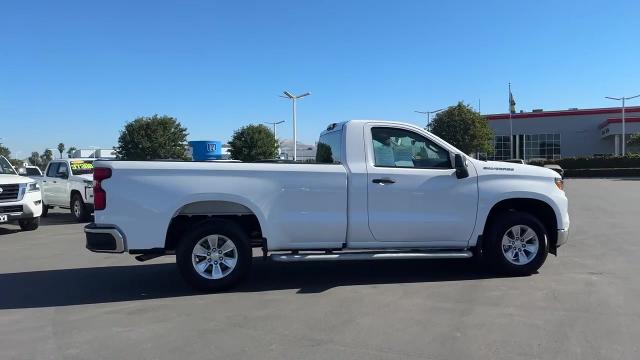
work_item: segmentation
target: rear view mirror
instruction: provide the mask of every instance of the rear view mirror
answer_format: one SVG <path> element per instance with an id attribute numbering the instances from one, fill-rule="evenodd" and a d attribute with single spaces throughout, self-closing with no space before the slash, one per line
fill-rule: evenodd
<path id="1" fill-rule="evenodd" d="M 469 176 L 469 173 L 467 168 L 466 161 L 461 154 L 455 154 L 454 161 L 456 177 L 459 179 L 465 178 Z"/>

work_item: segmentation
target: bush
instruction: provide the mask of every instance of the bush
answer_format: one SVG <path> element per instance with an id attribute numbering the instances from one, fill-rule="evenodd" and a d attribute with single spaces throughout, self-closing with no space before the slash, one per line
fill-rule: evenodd
<path id="1" fill-rule="evenodd" d="M 629 154 L 625 156 L 601 157 L 586 157 L 566 158 L 558 160 L 533 161 L 529 164 L 533 165 L 542 166 L 548 164 L 557 164 L 564 169 L 600 169 L 623 168 L 640 168 L 640 154 Z"/>

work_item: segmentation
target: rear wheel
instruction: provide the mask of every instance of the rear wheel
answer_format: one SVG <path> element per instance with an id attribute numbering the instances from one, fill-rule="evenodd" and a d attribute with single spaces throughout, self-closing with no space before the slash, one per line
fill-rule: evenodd
<path id="1" fill-rule="evenodd" d="M 40 219 L 41 218 L 37 217 L 35 218 L 27 219 L 23 219 L 19 220 L 19 225 L 22 231 L 31 231 L 36 230 L 39 226 Z"/>
<path id="2" fill-rule="evenodd" d="M 544 225 L 534 216 L 528 213 L 520 212 L 508 212 L 498 215 L 499 217 L 491 227 L 489 234 L 489 242 L 486 249 L 492 265 L 498 272 L 509 275 L 528 275 L 537 271 L 545 261 L 548 254 L 548 236 Z"/>
<path id="3" fill-rule="evenodd" d="M 196 226 L 196 228 L 182 237 L 176 252 L 177 265 L 182 276 L 191 286 L 199 290 L 208 291 L 218 291 L 230 288 L 237 284 L 247 273 L 251 264 L 251 250 L 247 236 L 237 224 L 226 220 L 213 220 Z"/>
<path id="4" fill-rule="evenodd" d="M 71 203 L 71 212 L 77 222 L 85 222 L 89 220 L 90 215 L 88 210 L 82 199 L 82 198 L 79 194 L 75 194 L 72 198 Z"/>

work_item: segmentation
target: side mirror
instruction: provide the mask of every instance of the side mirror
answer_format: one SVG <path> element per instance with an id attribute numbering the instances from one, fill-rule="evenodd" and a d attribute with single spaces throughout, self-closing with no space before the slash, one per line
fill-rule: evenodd
<path id="1" fill-rule="evenodd" d="M 459 179 L 465 178 L 469 176 L 469 173 L 467 168 L 466 161 L 460 154 L 455 154 L 454 161 L 456 177 Z"/>
<path id="2" fill-rule="evenodd" d="M 64 172 L 60 172 L 56 174 L 56 177 L 64 179 L 68 179 L 68 174 Z"/>

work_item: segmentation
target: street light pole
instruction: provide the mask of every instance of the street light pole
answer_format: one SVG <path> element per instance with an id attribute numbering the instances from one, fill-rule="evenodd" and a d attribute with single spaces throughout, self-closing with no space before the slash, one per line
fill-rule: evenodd
<path id="1" fill-rule="evenodd" d="M 263 123 L 271 125 L 273 126 L 273 130 L 274 136 L 276 139 L 277 142 L 277 125 L 284 123 L 284 121 L 279 121 L 277 122 L 265 122 Z"/>
<path id="2" fill-rule="evenodd" d="M 297 127 L 296 114 L 296 102 L 297 100 L 306 96 L 311 95 L 309 92 L 299 95 L 293 95 L 287 91 L 283 91 L 285 96 L 280 96 L 284 98 L 288 98 L 292 100 L 292 108 L 293 130 L 293 160 L 297 162 L 297 132 L 296 125 Z"/>
<path id="3" fill-rule="evenodd" d="M 430 131 L 430 127 L 431 119 L 430 121 L 431 114 L 435 114 L 444 110 L 444 108 L 442 108 L 437 110 L 431 111 L 422 111 L 414 110 L 414 112 L 425 115 L 427 115 L 427 122 L 426 129 Z"/>
<path id="4" fill-rule="evenodd" d="M 622 97 L 618 98 L 610 97 L 605 97 L 605 98 L 614 100 L 618 101 L 622 101 L 621 115 L 622 131 L 622 156 L 625 156 L 626 152 L 626 141 L 625 136 L 626 138 L 625 117 L 625 104 L 626 100 L 634 99 L 635 98 L 640 97 L 640 94 L 635 96 L 627 97 Z"/>

